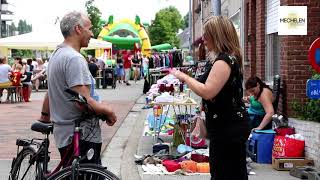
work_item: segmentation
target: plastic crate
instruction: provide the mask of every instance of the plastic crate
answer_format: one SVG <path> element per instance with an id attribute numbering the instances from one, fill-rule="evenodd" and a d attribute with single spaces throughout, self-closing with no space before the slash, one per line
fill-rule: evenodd
<path id="1" fill-rule="evenodd" d="M 252 160 L 258 163 L 262 163 L 271 164 L 272 162 L 272 151 L 275 134 L 275 131 L 271 130 L 257 130 L 259 131 L 252 132 L 252 137 L 248 140 L 247 145 L 247 153 Z"/>

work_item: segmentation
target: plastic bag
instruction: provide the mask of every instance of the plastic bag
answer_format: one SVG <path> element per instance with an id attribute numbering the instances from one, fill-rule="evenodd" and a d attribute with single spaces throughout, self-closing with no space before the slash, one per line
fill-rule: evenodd
<path id="1" fill-rule="evenodd" d="M 276 158 L 283 157 L 304 157 L 304 151 L 305 141 L 294 139 L 288 137 L 282 136 L 276 136 L 274 140 L 274 144 L 272 152 L 272 157 Z"/>
<path id="2" fill-rule="evenodd" d="M 290 135 L 295 134 L 295 128 L 293 127 L 282 127 L 274 129 L 277 135 L 282 136 Z"/>
<path id="3" fill-rule="evenodd" d="M 207 131 L 204 120 L 200 116 L 196 118 L 196 125 L 194 129 L 191 134 L 193 136 L 194 136 L 198 138 L 207 138 Z"/>

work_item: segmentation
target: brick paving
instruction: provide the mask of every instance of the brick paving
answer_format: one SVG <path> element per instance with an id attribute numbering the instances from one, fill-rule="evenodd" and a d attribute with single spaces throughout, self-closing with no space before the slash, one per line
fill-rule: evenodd
<path id="1" fill-rule="evenodd" d="M 32 122 L 36 121 L 40 114 L 42 105 L 42 100 L 45 93 L 43 92 L 32 93 L 32 101 L 27 103 L 1 103 L 0 106 L 0 160 L 11 160 L 16 154 L 16 147 L 15 143 L 17 138 L 28 138 L 35 137 L 40 138 L 44 137 L 41 133 L 34 132 L 30 129 Z M 137 84 L 133 85 L 129 87 L 123 85 L 114 89 L 98 90 L 98 92 L 101 96 L 103 100 L 109 100 L 102 102 L 110 105 L 116 113 L 118 120 L 116 124 L 111 127 L 101 122 L 102 126 L 103 149 L 101 150 L 103 151 L 110 141 L 111 139 L 118 129 L 134 104 L 136 99 L 140 96 L 142 87 L 142 81 Z M 57 150 L 53 139 L 53 134 L 50 137 L 50 143 L 51 159 L 60 159 L 60 157 Z M 3 98 L 7 96 L 5 95 Z"/>
<path id="2" fill-rule="evenodd" d="M 1 104 L 0 107 L 0 159 L 12 159 L 16 154 L 16 147 L 15 142 L 17 138 L 26 138 L 35 137 L 39 138 L 44 137 L 42 134 L 35 132 L 31 131 L 30 127 L 32 123 L 39 117 L 39 113 L 41 109 L 42 101 L 40 100 L 36 100 L 29 103 Z M 109 103 L 115 111 L 118 118 L 118 122 L 114 126 L 110 127 L 103 123 L 102 124 L 102 134 L 104 147 L 108 144 L 115 133 L 120 126 L 127 114 L 134 104 L 134 102 L 126 101 L 113 101 Z M 51 142 L 50 147 L 52 159 L 59 159 L 59 155 L 54 144 L 53 136 L 52 134 L 50 138 Z"/>

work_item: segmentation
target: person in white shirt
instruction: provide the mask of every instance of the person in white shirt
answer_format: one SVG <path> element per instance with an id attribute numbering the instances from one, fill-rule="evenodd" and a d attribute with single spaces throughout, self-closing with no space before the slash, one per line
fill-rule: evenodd
<path id="1" fill-rule="evenodd" d="M 0 57 L 0 102 L 1 104 L 1 99 L 3 92 L 4 89 L 7 88 L 11 86 L 11 81 L 9 79 L 9 73 L 11 72 L 11 68 L 10 65 L 7 64 L 7 60 L 6 57 Z M 10 95 L 8 93 L 7 100 L 7 101 L 10 100 L 8 99 Z"/>
<path id="2" fill-rule="evenodd" d="M 35 59 L 32 60 L 33 69 L 37 69 L 38 67 L 38 61 L 37 63 L 38 59 L 41 59 L 39 58 Z"/>
<path id="3" fill-rule="evenodd" d="M 144 77 L 147 77 L 148 75 L 149 61 L 148 57 L 145 56 L 147 55 L 143 55 L 142 63 L 143 67 L 143 73 Z"/>
<path id="4" fill-rule="evenodd" d="M 40 85 L 40 81 L 41 81 L 45 79 L 45 74 L 46 70 L 45 65 L 42 60 L 43 59 L 37 59 L 38 66 L 36 67 L 38 68 L 34 68 L 35 75 L 34 76 L 31 80 L 35 83 L 35 88 L 38 93 L 38 91 Z"/>

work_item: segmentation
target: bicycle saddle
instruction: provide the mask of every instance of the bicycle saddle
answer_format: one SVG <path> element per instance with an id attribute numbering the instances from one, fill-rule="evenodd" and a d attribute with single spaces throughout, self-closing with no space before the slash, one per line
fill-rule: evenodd
<path id="1" fill-rule="evenodd" d="M 50 134 L 53 130 L 53 123 L 45 123 L 37 121 L 38 122 L 34 122 L 31 127 L 31 130 L 38 132 L 40 132 L 46 134 Z"/>

